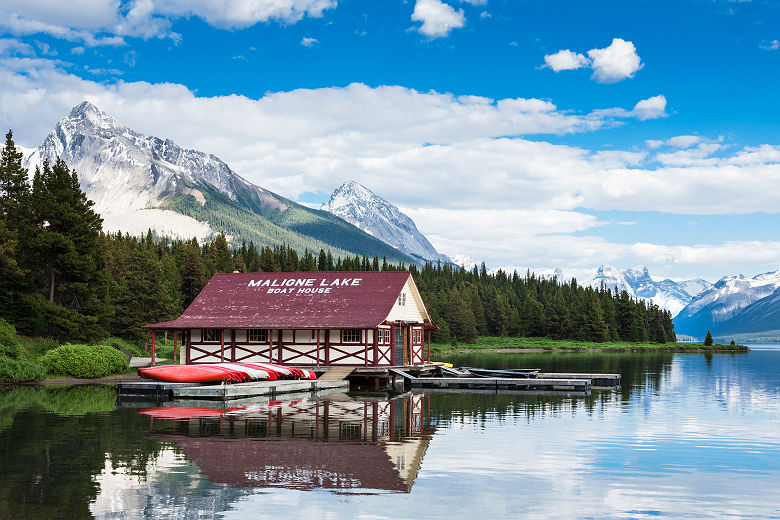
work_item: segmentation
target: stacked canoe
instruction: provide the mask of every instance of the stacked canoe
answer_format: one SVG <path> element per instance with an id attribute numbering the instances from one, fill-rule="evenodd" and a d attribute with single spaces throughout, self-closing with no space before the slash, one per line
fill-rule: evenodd
<path id="1" fill-rule="evenodd" d="M 238 383 L 253 380 L 302 379 L 317 379 L 316 374 L 310 370 L 269 363 L 215 363 L 192 365 L 165 365 L 138 369 L 138 374 L 145 378 L 170 382 L 194 383 L 227 382 Z"/>

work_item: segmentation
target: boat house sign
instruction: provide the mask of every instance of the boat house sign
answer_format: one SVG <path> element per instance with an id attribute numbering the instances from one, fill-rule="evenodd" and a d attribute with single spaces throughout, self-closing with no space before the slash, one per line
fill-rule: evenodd
<path id="1" fill-rule="evenodd" d="M 314 293 L 323 294 L 330 294 L 333 289 L 337 289 L 341 287 L 359 286 L 363 278 L 336 278 L 333 280 L 320 279 L 319 284 L 315 284 L 318 279 L 314 278 L 290 278 L 282 279 L 274 278 L 276 279 L 254 280 L 250 280 L 246 287 L 254 287 L 267 288 L 267 294 L 310 294 Z"/>

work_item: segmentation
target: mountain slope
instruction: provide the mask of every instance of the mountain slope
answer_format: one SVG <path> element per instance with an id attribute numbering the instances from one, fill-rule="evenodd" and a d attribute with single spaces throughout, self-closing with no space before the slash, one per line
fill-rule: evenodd
<path id="1" fill-rule="evenodd" d="M 334 191 L 327 203 L 323 204 L 321 209 L 339 217 L 351 223 L 375 237 L 409 255 L 422 260 L 449 262 L 449 258 L 438 253 L 430 243 L 418 230 L 412 219 L 402 212 L 398 208 L 355 181 L 347 181 Z"/>
<path id="2" fill-rule="evenodd" d="M 703 292 L 677 315 L 674 320 L 676 330 L 681 333 L 702 337 L 707 330 L 711 330 L 713 334 L 719 334 L 723 328 L 727 328 L 732 332 L 750 332 L 741 328 L 743 310 L 755 303 L 773 294 L 780 286 L 780 270 L 772 272 L 764 273 L 748 279 L 742 275 L 725 277 L 718 281 L 714 286 Z M 759 319 L 756 313 L 751 319 Z M 775 329 L 780 328 L 778 324 Z"/>
<path id="3" fill-rule="evenodd" d="M 69 166 L 77 171 L 82 188 L 103 217 L 106 229 L 138 232 L 139 223 L 147 224 L 161 234 L 205 238 L 220 230 L 231 235 L 234 242 L 254 240 L 259 245 L 290 245 L 299 250 L 331 249 L 334 255 L 360 255 L 385 257 L 393 261 L 413 262 L 412 258 L 327 212 L 312 210 L 246 181 L 215 156 L 195 150 L 183 149 L 170 140 L 149 136 L 133 131 L 89 102 L 84 102 L 74 108 L 68 116 L 59 122 L 43 142 L 27 159 L 27 166 L 31 168 L 61 156 Z"/>
<path id="4" fill-rule="evenodd" d="M 651 301 L 660 307 L 669 310 L 674 316 L 693 300 L 702 291 L 712 285 L 704 279 L 695 279 L 678 282 L 668 279 L 657 281 L 651 277 L 646 267 L 642 266 L 638 268 L 621 271 L 609 265 L 601 265 L 593 275 L 583 281 L 582 284 L 598 288 L 602 283 L 608 288 L 613 289 L 617 287 L 618 292 L 626 291 L 630 296 Z"/>
<path id="5" fill-rule="evenodd" d="M 755 333 L 773 331 L 778 331 L 780 328 L 780 287 L 771 294 L 749 305 L 743 309 L 734 316 L 720 324 L 718 328 L 718 334 L 734 334 Z"/>

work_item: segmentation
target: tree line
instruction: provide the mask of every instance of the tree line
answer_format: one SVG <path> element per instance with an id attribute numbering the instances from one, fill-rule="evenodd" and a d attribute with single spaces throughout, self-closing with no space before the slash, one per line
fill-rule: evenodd
<path id="1" fill-rule="evenodd" d="M 288 245 L 243 244 L 231 248 L 223 233 L 205 242 L 157 237 L 150 231 L 142 237 L 102 231 L 102 220 L 79 186 L 78 176 L 60 159 L 42 164 L 30 181 L 10 131 L 0 156 L 0 316 L 15 325 L 20 332 L 66 339 L 93 340 L 110 335 L 132 338 L 146 337 L 142 325 L 176 318 L 190 304 L 214 273 L 241 272 L 361 270 L 411 270 L 434 322 L 442 329 L 433 335 L 436 342 L 471 341 L 480 335 L 550 337 L 557 339 L 649 341 L 667 342 L 676 340 L 670 312 L 605 287 L 594 289 L 577 285 L 576 280 L 563 281 L 500 271 L 489 274 L 483 266 L 469 270 L 441 263 L 418 266 L 391 263 L 376 256 L 334 257 L 330 251 L 301 251 Z"/>

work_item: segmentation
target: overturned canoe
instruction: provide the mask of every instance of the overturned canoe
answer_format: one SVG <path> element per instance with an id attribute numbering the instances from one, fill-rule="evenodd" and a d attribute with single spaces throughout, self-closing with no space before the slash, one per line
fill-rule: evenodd
<path id="1" fill-rule="evenodd" d="M 232 382 L 241 382 L 249 380 L 273 380 L 281 378 L 297 378 L 316 379 L 316 375 L 312 371 L 265 363 L 209 363 L 211 364 L 188 365 L 165 365 L 138 369 L 138 374 L 145 378 L 171 382 L 181 382 L 202 383 L 227 381 Z"/>

